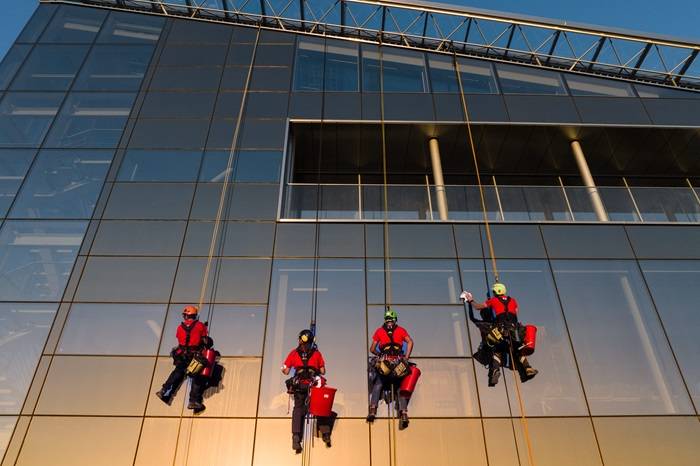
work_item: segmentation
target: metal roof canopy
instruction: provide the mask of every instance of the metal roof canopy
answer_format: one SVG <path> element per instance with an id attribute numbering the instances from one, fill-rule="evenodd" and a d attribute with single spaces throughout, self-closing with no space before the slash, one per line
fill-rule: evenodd
<path id="1" fill-rule="evenodd" d="M 42 3 L 60 3 L 97 6 L 169 16 L 256 26 L 328 37 L 349 38 L 377 44 L 394 45 L 421 50 L 493 59 L 531 65 L 536 67 L 568 71 L 677 88 L 700 90 L 700 43 L 656 35 L 648 35 L 620 30 L 605 30 L 601 28 L 516 15 L 507 16 L 487 10 L 470 9 L 418 1 L 408 2 L 358 0 L 41 0 Z"/>

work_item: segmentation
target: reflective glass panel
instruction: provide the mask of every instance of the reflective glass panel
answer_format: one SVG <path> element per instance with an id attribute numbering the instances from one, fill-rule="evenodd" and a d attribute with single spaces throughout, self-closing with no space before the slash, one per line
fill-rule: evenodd
<path id="1" fill-rule="evenodd" d="M 175 256 L 179 254 L 185 229 L 186 221 L 158 221 L 154 220 L 142 221 L 131 221 L 103 220 L 100 224 L 90 251 L 94 255 L 122 255 Z"/>
<path id="2" fill-rule="evenodd" d="M 459 93 L 460 90 L 452 57 L 432 54 L 428 54 L 428 59 L 432 88 L 433 92 L 444 92 Z"/>
<path id="3" fill-rule="evenodd" d="M 400 316 L 400 325 L 408 331 L 414 341 L 415 345 L 412 353 L 413 357 L 467 357 L 471 356 L 467 331 L 466 317 L 463 306 L 411 306 L 406 305 L 394 307 Z M 384 306 L 368 306 L 368 340 L 372 337 L 375 330 L 383 324 Z"/>
<path id="4" fill-rule="evenodd" d="M 138 91 L 154 50 L 152 46 L 119 46 L 95 45 L 92 50 L 73 88 L 75 90 L 95 91 L 100 90 L 129 91 Z"/>
<path id="5" fill-rule="evenodd" d="M 167 302 L 170 295 L 177 262 L 177 258 L 90 257 L 87 262 L 75 297 L 75 301 L 94 302 L 102 301 L 111 302 Z"/>
<path id="6" fill-rule="evenodd" d="M 0 296 L 6 301 L 57 301 L 61 298 L 87 227 L 87 222 L 79 221 L 6 221 L 0 230 Z"/>
<path id="7" fill-rule="evenodd" d="M 45 150 L 40 152 L 21 190 L 10 214 L 12 218 L 61 218 L 86 219 L 90 218 L 103 185 L 103 182 L 112 161 L 113 153 L 109 151 L 61 150 Z"/>
<path id="8" fill-rule="evenodd" d="M 78 43 L 92 43 L 99 30 L 104 20 L 107 15 L 106 11 L 98 9 L 73 6 L 62 6 L 54 16 L 51 22 L 44 32 L 41 37 L 41 42 Z"/>
<path id="9" fill-rule="evenodd" d="M 425 58 L 424 54 L 405 50 L 386 48 L 382 53 L 383 67 L 383 83 L 385 92 L 426 92 L 428 89 L 428 80 L 425 65 Z"/>
<path id="10" fill-rule="evenodd" d="M 88 304 L 73 304 L 71 308 L 56 352 L 61 354 L 126 355 L 143 356 L 156 354 L 165 317 L 166 305 Z"/>
<path id="11" fill-rule="evenodd" d="M 212 92 L 208 93 L 182 92 L 149 92 L 146 96 L 142 107 L 139 113 L 139 118 L 209 118 L 213 111 L 216 94 Z"/>
<path id="12" fill-rule="evenodd" d="M 4 58 L 0 63 L 0 90 L 8 88 L 15 74 L 22 64 L 32 46 L 29 45 L 15 44 L 7 53 Z"/>
<path id="13" fill-rule="evenodd" d="M 43 348 L 57 308 L 57 304 L 36 304 L 0 303 L 0 351 L 4 356 L 0 361 L 0 369 L 4 375 L 0 380 L 0 414 L 19 414 L 22 408 L 27 391 L 34 376 L 35 369 Z"/>
<path id="14" fill-rule="evenodd" d="M 57 113 L 64 96 L 62 93 L 6 93 L 0 104 L 0 147 L 39 147 L 52 121 Z"/>
<path id="15" fill-rule="evenodd" d="M 439 259 L 391 259 L 388 265 L 389 271 L 385 273 L 384 261 L 372 259 L 367 261 L 368 303 L 384 303 L 385 296 L 384 289 L 385 279 L 390 281 L 391 286 L 386 291 L 387 303 L 404 304 L 459 304 L 458 298 L 460 283 L 455 260 Z"/>
<path id="16" fill-rule="evenodd" d="M 183 183 L 115 183 L 113 188 L 104 215 L 106 219 L 187 219 L 194 191 L 194 185 Z"/>
<path id="17" fill-rule="evenodd" d="M 12 83 L 11 90 L 63 91 L 68 89 L 73 81 L 88 51 L 88 46 L 60 45 L 36 45 Z"/>
<path id="18" fill-rule="evenodd" d="M 379 92 L 381 84 L 380 81 L 380 72 L 381 68 L 380 57 L 377 46 L 364 44 L 361 46 L 362 58 L 362 90 L 366 92 Z"/>
<path id="19" fill-rule="evenodd" d="M 39 417 L 31 423 L 21 452 L 17 464 L 25 465 L 38 464 L 51 464 L 57 466 L 65 466 L 83 464 L 132 464 L 142 422 L 141 418 L 110 417 Z M 82 445 L 80 449 L 65 448 L 80 437 Z M 111 400 L 105 400 L 106 405 Z"/>
<path id="20" fill-rule="evenodd" d="M 141 416 L 144 410 L 154 364 L 154 358 L 150 357 L 63 356 L 56 355 L 52 360 L 36 409 L 37 414 L 102 415 L 120 415 Z"/>
<path id="21" fill-rule="evenodd" d="M 324 79 L 324 39 L 308 38 L 301 37 L 298 42 L 295 66 L 294 87 L 294 91 L 322 91 Z"/>
<path id="22" fill-rule="evenodd" d="M 627 97 L 634 97 L 634 93 L 631 84 L 625 82 L 608 79 L 599 79 L 586 76 L 570 74 L 566 74 L 565 78 L 572 95 L 577 96 L 604 96 Z"/>
<path id="23" fill-rule="evenodd" d="M 176 182 L 197 181 L 202 155 L 201 151 L 178 151 L 174 150 L 166 151 L 128 150 L 125 155 L 117 177 L 117 181 L 167 181 Z"/>
<path id="24" fill-rule="evenodd" d="M 13 150 L 0 150 L 0 217 L 4 217 L 14 198 L 24 178 L 35 155 L 35 151 L 31 150 Z"/>
<path id="25" fill-rule="evenodd" d="M 216 296 L 216 302 L 241 303 L 266 303 L 268 299 L 268 294 L 271 260 L 267 259 L 228 259 L 222 259 L 217 285 Z"/>
<path id="26" fill-rule="evenodd" d="M 499 62 L 496 66 L 501 88 L 505 94 L 537 94 L 566 95 L 567 93 L 564 87 L 561 75 L 556 72 L 513 65 L 501 64 Z"/>
<path id="27" fill-rule="evenodd" d="M 36 9 L 33 15 L 17 39 L 18 42 L 36 42 L 39 37 L 54 14 L 58 7 L 58 5 L 40 4 Z"/>
<path id="28" fill-rule="evenodd" d="M 235 181 L 242 182 L 279 182 L 282 159 L 282 153 L 278 151 L 240 151 L 237 155 L 237 159 L 235 165 Z"/>
<path id="29" fill-rule="evenodd" d="M 124 126 L 130 113 L 135 96 L 134 94 L 118 93 L 74 93 L 68 97 L 47 139 L 46 146 L 53 147 L 70 147 L 109 148 L 117 146 Z"/>
<path id="30" fill-rule="evenodd" d="M 228 167 L 228 162 L 230 154 L 230 151 L 206 151 L 204 154 L 201 170 L 199 176 L 199 181 L 206 182 L 222 182 L 225 180 Z M 235 166 L 235 155 L 232 163 L 231 172 Z"/>
<path id="31" fill-rule="evenodd" d="M 237 306 L 216 304 L 213 313 L 209 318 L 210 334 L 214 340 L 216 349 L 224 356 L 261 356 L 266 314 L 266 308 L 262 306 Z"/>
<path id="32" fill-rule="evenodd" d="M 164 19 L 159 17 L 140 14 L 133 14 L 122 12 L 112 11 L 107 19 L 97 40 L 98 43 L 115 43 L 138 44 L 155 44 L 158 40 L 164 23 Z"/>
<path id="33" fill-rule="evenodd" d="M 324 75 L 325 91 L 342 91 L 357 92 L 359 87 L 358 66 L 359 61 L 357 45 L 351 42 L 335 41 L 330 39 L 326 41 L 326 53 Z"/>
<path id="34" fill-rule="evenodd" d="M 0 455 L 5 456 L 6 448 L 11 440 L 17 419 L 17 416 L 2 416 L 0 419 Z"/>
<path id="35" fill-rule="evenodd" d="M 551 262 L 569 328 L 590 408 L 592 414 L 687 414 L 693 411 L 688 395 L 636 263 L 632 261 L 611 260 L 601 261 L 584 260 L 574 261 L 556 260 Z"/>
<path id="36" fill-rule="evenodd" d="M 686 382 L 696 406 L 700 406 L 700 366 L 697 361 L 697 356 L 700 352 L 700 341 L 697 337 L 697 331 L 700 327 L 700 317 L 693 306 L 689 305 L 687 296 L 678 290 L 693 290 L 700 282 L 700 261 L 640 261 L 643 273 L 659 313 Z"/>
<path id="37" fill-rule="evenodd" d="M 459 57 L 458 61 L 463 90 L 465 94 L 469 93 L 476 94 L 494 94 L 498 93 L 498 88 L 491 63 Z"/>
<path id="38" fill-rule="evenodd" d="M 691 188 L 678 188 L 666 187 L 662 188 L 646 187 L 632 187 L 631 191 L 644 222 L 700 222 L 700 205 L 695 194 Z"/>

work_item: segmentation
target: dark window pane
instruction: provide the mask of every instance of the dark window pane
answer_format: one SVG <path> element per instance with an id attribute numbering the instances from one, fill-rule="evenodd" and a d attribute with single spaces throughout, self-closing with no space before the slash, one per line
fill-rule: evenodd
<path id="1" fill-rule="evenodd" d="M 14 198 L 27 172 L 35 154 L 35 150 L 9 150 L 0 150 L 0 217 L 4 217 Z"/>
<path id="2" fill-rule="evenodd" d="M 230 210 L 229 219 L 247 219 L 270 220 L 277 218 L 279 186 L 275 185 L 234 184 L 232 196 L 234 200 Z"/>
<path id="3" fill-rule="evenodd" d="M 428 89 L 428 80 L 425 65 L 425 58 L 423 53 L 419 53 L 397 49 L 391 49 L 387 48 L 382 52 L 383 68 L 383 83 L 385 92 L 426 92 Z"/>
<path id="4" fill-rule="evenodd" d="M 13 218 L 90 218 L 103 185 L 104 179 L 111 164 L 113 152 L 106 151 L 58 150 L 60 151 L 45 150 L 40 152 L 21 190 L 10 214 Z"/>
<path id="5" fill-rule="evenodd" d="M 149 64 L 154 48 L 150 46 L 99 46 L 94 46 L 73 88 L 75 90 L 98 90 L 135 91 L 139 90 L 141 83 Z"/>
<path id="6" fill-rule="evenodd" d="M 326 40 L 326 51 L 324 77 L 326 91 L 340 91 L 357 92 L 359 89 L 359 83 L 358 70 L 359 58 L 358 48 L 355 43 L 332 40 Z"/>
<path id="7" fill-rule="evenodd" d="M 282 153 L 277 151 L 241 151 L 238 154 L 235 164 L 235 181 L 242 182 L 279 182 L 282 159 Z"/>
<path id="8" fill-rule="evenodd" d="M 447 92 L 458 93 L 460 90 L 452 57 L 440 55 L 430 54 L 429 53 L 428 58 L 432 88 L 433 92 Z"/>
<path id="9" fill-rule="evenodd" d="M 489 62 L 485 62 L 463 58 L 458 59 L 461 80 L 464 93 L 479 94 L 494 94 L 498 93 L 498 89 L 492 67 Z"/>
<path id="10" fill-rule="evenodd" d="M 100 223 L 99 228 L 90 252 L 95 255 L 114 255 L 137 256 L 143 255 L 158 256 L 175 256 L 179 255 L 186 224 L 184 221 L 117 221 L 105 220 Z"/>
<path id="11" fill-rule="evenodd" d="M 289 97 L 288 93 L 249 93 L 247 98 L 246 107 L 246 118 L 281 118 L 286 117 Z M 237 116 L 239 107 L 234 105 L 232 109 L 233 117 Z"/>
<path id="12" fill-rule="evenodd" d="M 194 184 L 176 183 L 116 183 L 113 188 L 104 214 L 105 218 L 114 219 L 187 219 L 194 190 Z"/>
<path id="13" fill-rule="evenodd" d="M 49 331 L 51 327 L 56 311 L 56 304 L 40 304 L 0 303 L 0 310 L 0 338 L 3 342 L 2 346 L 3 356 L 0 368 L 4 374 L 12 374 L 11 378 L 7 376 L 0 379 L 0 414 L 19 414 L 21 410 Z M 5 447 L 0 440 L 0 451 Z"/>
<path id="14" fill-rule="evenodd" d="M 190 215 L 190 220 L 213 220 L 217 218 L 218 208 L 224 187 L 224 183 L 198 183 L 196 187 L 196 191 Z M 225 196 L 230 196 L 233 186 L 227 184 Z"/>
<path id="15" fill-rule="evenodd" d="M 118 145 L 124 127 L 131 111 L 135 96 L 134 94 L 110 93 L 73 93 L 67 99 L 47 139 L 46 146 L 51 147 L 69 147 L 110 148 Z"/>
<path id="16" fill-rule="evenodd" d="M 500 64 L 496 65 L 501 88 L 505 94 L 537 94 L 566 95 L 567 93 L 563 84 L 561 75 L 556 72 L 514 65 Z"/>
<path id="17" fill-rule="evenodd" d="M 214 91 L 218 89 L 222 71 L 222 67 L 158 67 L 150 84 L 149 89 L 162 91 L 191 90 Z"/>
<path id="18" fill-rule="evenodd" d="M 220 84 L 221 90 L 244 90 L 246 87 L 246 83 L 249 71 L 248 67 L 237 66 L 235 67 L 228 67 L 224 69 Z"/>
<path id="19" fill-rule="evenodd" d="M 573 226 L 559 226 L 550 225 L 541 227 L 548 255 L 553 258 L 599 258 L 603 259 L 616 258 L 633 258 L 633 253 L 622 226 L 585 226 L 581 225 Z"/>
<path id="20" fill-rule="evenodd" d="M 440 258 L 444 257 L 449 258 L 455 257 L 454 240 L 452 234 L 452 229 L 450 225 L 389 225 L 389 249 L 391 257 L 431 257 Z M 421 247 L 416 247 L 419 243 Z"/>
<path id="21" fill-rule="evenodd" d="M 88 51 L 88 46 L 58 45 L 37 45 L 32 51 L 14 80 L 11 87 L 14 90 L 39 90 L 52 91 L 67 90 L 73 81 Z"/>
<path id="22" fill-rule="evenodd" d="M 39 147 L 52 121 L 57 113 L 64 96 L 62 93 L 7 93 L 0 104 L 0 147 L 16 146 L 21 147 Z"/>
<path id="23" fill-rule="evenodd" d="M 238 65 L 247 67 L 251 65 L 253 55 L 254 45 L 252 44 L 248 44 L 232 43 L 230 47 L 226 62 L 226 66 L 231 66 Z"/>
<path id="24" fill-rule="evenodd" d="M 128 150 L 124 158 L 117 179 L 119 181 L 168 181 L 177 182 L 196 181 L 202 156 L 201 152 L 179 151 L 162 151 Z"/>
<path id="25" fill-rule="evenodd" d="M 292 64 L 294 51 L 292 44 L 268 44 L 260 43 L 257 47 L 255 58 L 255 66 L 291 66 Z"/>
<path id="26" fill-rule="evenodd" d="M 380 56 L 378 51 L 378 47 L 371 45 L 364 44 L 361 46 L 362 60 L 362 90 L 365 92 L 380 92 L 380 75 L 381 65 L 379 60 Z"/>
<path id="27" fill-rule="evenodd" d="M 223 182 L 227 171 L 230 152 L 228 151 L 205 151 L 199 178 L 199 181 L 206 182 Z M 231 171 L 235 166 L 235 155 L 231 165 Z"/>
<path id="28" fill-rule="evenodd" d="M 640 98 L 672 98 L 683 99 L 694 98 L 692 99 L 700 98 L 700 93 L 665 87 L 637 84 L 633 84 Z"/>
<path id="29" fill-rule="evenodd" d="M 178 149 L 203 149 L 206 140 L 209 124 L 209 119 L 139 119 L 135 126 L 129 144 L 129 148 L 146 148 L 163 149 L 167 148 Z"/>
<path id="30" fill-rule="evenodd" d="M 678 290 L 693 290 L 700 281 L 700 261 L 682 261 L 641 261 L 641 267 L 668 336 L 684 377 L 687 386 L 696 405 L 700 404 L 700 367 L 697 363 L 697 356 L 700 352 L 700 341 L 697 337 L 697 331 L 700 326 L 700 316 L 694 307 L 688 305 L 686 295 Z"/>
<path id="31" fill-rule="evenodd" d="M 95 302 L 167 302 L 170 294 L 178 258 L 144 258 L 90 257 L 87 262 L 75 297 L 76 301 Z"/>
<path id="32" fill-rule="evenodd" d="M 385 295 L 384 282 L 390 279 L 390 288 L 386 290 L 387 303 L 402 304 L 458 304 L 458 297 L 460 284 L 456 261 L 444 259 L 390 259 L 387 264 L 390 272 L 385 272 L 384 261 L 377 259 L 367 260 L 368 268 L 368 303 L 384 303 Z"/>
<path id="33" fill-rule="evenodd" d="M 319 248 L 319 255 L 327 257 L 364 257 L 364 230 L 363 225 L 353 224 L 328 224 L 324 223 L 319 226 L 320 231 Z"/>
<path id="34" fill-rule="evenodd" d="M 146 96 L 145 100 L 139 115 L 140 118 L 208 118 L 213 111 L 216 94 L 212 93 L 185 93 L 177 92 L 173 93 L 153 92 L 149 92 Z"/>
<path id="35" fill-rule="evenodd" d="M 112 11 L 102 29 L 97 41 L 99 43 L 149 44 L 155 44 L 158 40 L 164 24 L 164 19 L 159 17 L 140 14 L 134 14 L 122 12 Z"/>
<path id="36" fill-rule="evenodd" d="M 272 256 L 272 247 L 274 239 L 275 223 L 253 223 L 227 222 L 219 227 L 218 239 L 225 235 L 223 256 Z M 199 256 L 208 256 L 213 234 L 214 222 L 189 222 L 182 255 Z M 218 256 L 220 241 L 218 241 L 215 250 Z"/>
<path id="37" fill-rule="evenodd" d="M 6 221 L 0 230 L 0 296 L 6 301 L 60 301 L 87 227 L 87 222 L 79 221 Z"/>
<path id="38" fill-rule="evenodd" d="M 30 45 L 15 44 L 6 54 L 0 65 L 0 90 L 8 88 L 13 77 L 24 61 L 31 47 Z"/>
<path id="39" fill-rule="evenodd" d="M 495 253 L 497 257 L 516 258 L 542 258 L 546 257 L 546 253 L 540 232 L 538 226 L 528 225 L 490 225 L 491 232 Z M 491 253 L 489 247 L 485 227 L 482 226 L 482 248 L 484 252 L 484 257 L 491 257 Z"/>
<path id="40" fill-rule="evenodd" d="M 637 257 L 652 259 L 700 259 L 700 228 L 693 226 L 649 226 L 630 226 L 626 228 L 630 241 Z"/>
<path id="41" fill-rule="evenodd" d="M 268 149 L 283 149 L 286 126 L 285 120 L 246 120 L 243 125 L 238 144 L 239 147 L 249 149 L 255 148 Z"/>
<path id="42" fill-rule="evenodd" d="M 609 260 L 603 261 L 580 260 L 576 261 L 557 261 L 552 262 L 556 283 L 567 321 L 592 415 L 690 414 L 693 410 L 680 374 L 636 263 L 632 261 Z"/>
<path id="43" fill-rule="evenodd" d="M 44 32 L 41 37 L 41 42 L 85 43 L 92 43 L 99 30 L 104 20 L 107 15 L 107 11 L 91 8 L 67 6 L 62 6 L 53 18 L 51 22 Z"/>
<path id="44" fill-rule="evenodd" d="M 242 93 L 240 92 L 221 92 L 217 95 L 215 111 L 215 116 L 219 118 L 237 118 L 241 111 Z M 278 110 L 277 113 L 281 113 L 279 117 L 285 116 L 286 110 L 286 98 L 284 104 L 284 110 Z M 229 122 L 232 128 L 235 128 L 235 121 Z M 249 94 L 248 97 L 249 98 L 254 94 Z M 233 134 L 231 131 L 231 140 Z M 282 95 L 286 97 L 286 93 Z"/>
<path id="45" fill-rule="evenodd" d="M 58 7 L 57 5 L 40 4 L 18 38 L 16 42 L 36 42 L 55 12 Z"/>
<path id="46" fill-rule="evenodd" d="M 277 228 L 275 244 L 275 256 L 280 257 L 313 257 L 316 253 L 316 225 L 304 223 L 280 223 Z"/>
<path id="47" fill-rule="evenodd" d="M 291 67 L 256 67 L 253 68 L 250 84 L 250 90 L 265 91 L 289 91 L 291 75 Z M 227 70 L 233 70 L 233 68 L 227 68 Z"/>
<path id="48" fill-rule="evenodd" d="M 120 304 L 73 304 L 71 308 L 56 351 L 61 354 L 116 355 L 126 355 L 143 356 L 156 354 L 165 317 L 166 306 L 141 304 L 136 305 Z"/>
<path id="49" fill-rule="evenodd" d="M 322 91 L 324 79 L 324 40 L 313 38 L 300 38 L 297 45 L 297 51 L 295 64 L 294 87 L 294 91 Z"/>
<path id="50" fill-rule="evenodd" d="M 172 23 L 172 28 L 168 36 L 168 43 L 179 43 L 190 44 L 197 43 L 220 44 L 228 44 L 232 33 L 232 28 L 227 25 L 215 24 L 207 22 L 190 21 L 186 20 L 174 20 Z M 220 5 L 210 5 L 221 10 L 221 2 L 216 2 Z"/>
<path id="51" fill-rule="evenodd" d="M 222 66 L 225 60 L 227 47 L 222 45 L 167 45 L 162 53 L 159 62 L 159 66 Z"/>
<path id="52" fill-rule="evenodd" d="M 569 74 L 564 75 L 572 95 L 577 96 L 603 96 L 626 97 L 635 97 L 630 83 L 608 79 L 602 79 L 585 76 Z"/>

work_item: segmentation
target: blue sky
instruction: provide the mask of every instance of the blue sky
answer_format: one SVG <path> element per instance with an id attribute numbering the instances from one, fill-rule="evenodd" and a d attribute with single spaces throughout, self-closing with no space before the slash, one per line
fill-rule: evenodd
<path id="1" fill-rule="evenodd" d="M 576 22 L 618 27 L 646 32 L 652 32 L 700 40 L 700 0 L 678 0 L 661 3 L 651 0 L 441 0 L 442 3 L 449 3 L 550 18 L 561 19 Z M 3 57 L 30 16 L 39 0 L 0 0 L 2 11 L 0 18 L 0 57 Z"/>

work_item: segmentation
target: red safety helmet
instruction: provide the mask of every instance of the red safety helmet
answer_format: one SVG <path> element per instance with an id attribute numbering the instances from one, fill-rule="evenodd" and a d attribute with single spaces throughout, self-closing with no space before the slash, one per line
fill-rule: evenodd
<path id="1" fill-rule="evenodd" d="M 193 320 L 197 319 L 198 312 L 198 308 L 197 306 L 187 305 L 183 310 L 182 315 L 183 313 L 183 318 L 187 319 L 191 319 Z"/>

